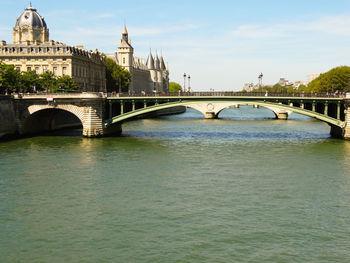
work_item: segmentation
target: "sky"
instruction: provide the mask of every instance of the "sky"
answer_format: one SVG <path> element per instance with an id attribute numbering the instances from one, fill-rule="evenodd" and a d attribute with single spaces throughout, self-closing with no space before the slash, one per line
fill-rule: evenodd
<path id="1" fill-rule="evenodd" d="M 85 49 L 98 50 L 105 53 L 115 53 L 117 48 L 125 22 L 134 48 L 135 56 L 146 59 L 151 48 L 153 53 L 159 52 L 169 64 L 170 80 L 183 84 L 183 74 L 191 75 L 192 90 L 197 91 L 235 91 L 242 90 L 244 83 L 257 83 L 259 74 L 263 73 L 263 84 L 276 84 L 281 77 L 293 81 L 305 81 L 308 74 L 325 72 L 336 66 L 350 65 L 350 0 L 295 0 L 291 1 L 275 0 L 200 0 L 175 0 L 139 0 L 128 1 L 110 0 L 68 0 L 53 1 L 41 0 L 33 0 L 32 5 L 45 20 L 50 31 L 50 39 L 72 45 L 83 45 Z M 0 39 L 12 43 L 12 29 L 17 18 L 30 3 L 25 0 L 1 0 L 0 19 Z"/>

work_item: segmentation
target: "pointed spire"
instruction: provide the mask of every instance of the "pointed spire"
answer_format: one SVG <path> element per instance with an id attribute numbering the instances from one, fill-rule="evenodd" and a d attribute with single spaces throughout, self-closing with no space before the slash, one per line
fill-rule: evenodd
<path id="1" fill-rule="evenodd" d="M 36 9 L 32 7 L 32 3 L 33 2 L 29 1 L 29 6 L 25 9 L 28 10 L 32 10 L 36 11 Z"/>
<path id="2" fill-rule="evenodd" d="M 153 70 L 154 68 L 154 60 L 152 55 L 151 50 L 150 51 L 146 64 L 148 68 L 148 69 Z"/>
<path id="3" fill-rule="evenodd" d="M 127 27 L 126 29 L 126 24 L 124 22 L 124 29 L 123 34 L 128 34 Z"/>
<path id="4" fill-rule="evenodd" d="M 122 35 L 122 39 L 128 44 L 129 44 L 128 33 L 125 22 L 124 25 L 124 29 Z"/>
<path id="5" fill-rule="evenodd" d="M 156 54 L 154 62 L 154 66 L 156 70 L 159 70 L 160 68 L 160 63 L 157 51 L 156 50 Z"/>
<path id="6" fill-rule="evenodd" d="M 162 55 L 162 51 L 161 50 L 160 63 L 160 69 L 162 70 L 166 70 L 166 68 L 164 60 Z"/>

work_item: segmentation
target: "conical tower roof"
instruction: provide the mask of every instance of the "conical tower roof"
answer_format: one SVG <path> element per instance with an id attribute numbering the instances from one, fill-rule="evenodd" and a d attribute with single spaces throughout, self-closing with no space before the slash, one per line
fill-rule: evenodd
<path id="1" fill-rule="evenodd" d="M 156 70 L 160 70 L 160 63 L 157 52 L 156 55 L 154 62 L 154 66 Z"/>
<path id="2" fill-rule="evenodd" d="M 162 54 L 160 57 L 160 69 L 162 70 L 166 70 L 166 68 L 164 60 Z"/>
<path id="3" fill-rule="evenodd" d="M 153 70 L 155 66 L 154 60 L 152 55 L 151 51 L 150 51 L 146 64 L 148 68 L 149 69 Z"/>

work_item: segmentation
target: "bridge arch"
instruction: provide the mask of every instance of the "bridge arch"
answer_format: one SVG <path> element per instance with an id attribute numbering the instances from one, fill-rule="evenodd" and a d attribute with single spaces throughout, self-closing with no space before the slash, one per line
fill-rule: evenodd
<path id="1" fill-rule="evenodd" d="M 343 121 L 336 119 L 314 111 L 306 109 L 296 107 L 284 104 L 264 101 L 255 101 L 236 100 L 232 101 L 226 101 L 225 103 L 226 105 L 230 104 L 233 105 L 237 104 L 242 105 L 256 105 L 270 109 L 277 109 L 282 110 L 288 112 L 292 112 L 314 118 L 327 123 L 331 125 L 339 127 L 344 128 L 345 124 Z M 223 101 L 212 99 L 214 100 L 206 100 L 198 101 L 184 100 L 159 104 L 152 106 L 136 110 L 122 114 L 123 115 L 116 116 L 106 121 L 105 125 L 108 126 L 112 124 L 124 122 L 126 121 L 142 115 L 160 110 L 167 109 L 180 106 L 186 106 L 191 107 L 191 105 L 202 104 L 208 104 L 217 102 L 219 103 Z"/>
<path id="2" fill-rule="evenodd" d="M 39 111 L 47 109 L 57 109 L 70 112 L 71 113 L 74 115 L 83 123 L 84 119 L 84 109 L 81 107 L 71 104 L 65 104 L 54 106 L 49 105 L 45 104 L 47 105 L 31 105 L 28 107 L 28 111 L 29 115 L 31 115 Z"/>
<path id="3" fill-rule="evenodd" d="M 78 127 L 83 127 L 84 116 L 84 112 L 76 106 L 72 105 L 62 105 L 58 107 L 54 107 L 47 105 L 32 105 L 28 107 L 27 116 L 22 120 L 21 133 L 26 134 L 32 134 L 44 132 L 57 130 L 65 128 Z"/>

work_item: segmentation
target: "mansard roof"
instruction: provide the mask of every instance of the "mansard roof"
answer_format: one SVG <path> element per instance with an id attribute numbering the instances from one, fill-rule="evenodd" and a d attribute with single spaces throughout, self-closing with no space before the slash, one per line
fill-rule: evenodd
<path id="1" fill-rule="evenodd" d="M 47 28 L 46 22 L 45 21 L 43 17 L 38 14 L 36 9 L 31 6 L 31 3 L 17 19 L 16 22 L 15 27 L 20 27 L 27 26 L 32 27 Z"/>

